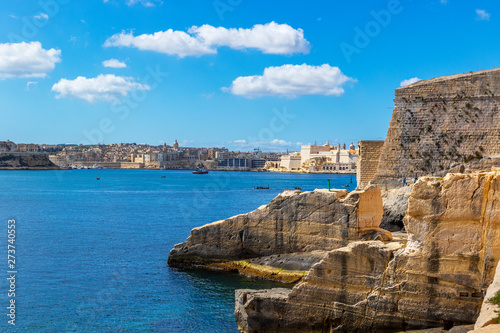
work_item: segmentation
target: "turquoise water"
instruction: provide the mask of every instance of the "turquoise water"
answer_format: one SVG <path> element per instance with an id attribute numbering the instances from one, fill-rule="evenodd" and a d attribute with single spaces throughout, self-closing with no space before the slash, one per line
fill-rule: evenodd
<path id="1" fill-rule="evenodd" d="M 41 332 L 238 332 L 233 316 L 235 288 L 266 288 L 280 286 L 276 283 L 246 278 L 236 274 L 190 270 L 170 269 L 167 264 L 168 253 L 175 244 L 184 241 L 192 228 L 217 220 L 253 210 L 269 201 L 283 190 L 301 186 L 303 191 L 327 187 L 327 178 L 333 178 L 331 187 L 340 187 L 350 181 L 350 175 L 314 175 L 232 172 L 211 172 L 207 175 L 193 175 L 187 171 L 117 170 L 75 170 L 71 171 L 0 171 L 0 252 L 0 274 L 0 331 Z M 16 219 L 16 326 L 8 325 L 7 308 L 9 304 L 7 273 L 7 220 Z M 271 190 L 254 190 L 253 186 L 269 186 Z"/>

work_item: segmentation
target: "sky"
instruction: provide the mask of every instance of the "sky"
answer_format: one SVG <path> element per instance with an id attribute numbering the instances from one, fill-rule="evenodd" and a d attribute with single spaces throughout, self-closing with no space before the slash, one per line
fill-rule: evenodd
<path id="1" fill-rule="evenodd" d="M 500 66 L 500 4 L 496 1 L 420 0 L 349 1 L 319 0 L 300 1 L 222 0 L 187 1 L 155 0 L 0 0 L 0 140 L 54 144 L 67 143 L 86 144 L 128 142 L 172 145 L 175 139 L 183 146 L 204 147 L 225 147 L 235 150 L 283 151 L 300 149 L 301 144 L 345 143 L 385 139 L 393 107 L 394 90 L 403 85 L 420 80 Z"/>

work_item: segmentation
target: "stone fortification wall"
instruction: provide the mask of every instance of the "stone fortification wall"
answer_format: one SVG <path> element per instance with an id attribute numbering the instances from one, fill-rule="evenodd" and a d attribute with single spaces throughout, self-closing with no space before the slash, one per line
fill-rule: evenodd
<path id="1" fill-rule="evenodd" d="M 373 180 L 375 182 L 394 181 L 403 177 L 412 178 L 416 172 L 419 175 L 443 175 L 449 172 L 481 169 L 500 164 L 500 69 L 486 70 L 443 77 L 418 82 L 402 88 L 396 89 L 394 110 L 376 174 Z"/>
<path id="2" fill-rule="evenodd" d="M 366 140 L 362 141 L 358 141 L 359 153 L 359 157 L 357 163 L 357 186 L 363 186 L 367 185 L 374 177 L 379 163 L 379 159 L 381 154 L 384 143 L 384 141 L 369 141 Z"/>

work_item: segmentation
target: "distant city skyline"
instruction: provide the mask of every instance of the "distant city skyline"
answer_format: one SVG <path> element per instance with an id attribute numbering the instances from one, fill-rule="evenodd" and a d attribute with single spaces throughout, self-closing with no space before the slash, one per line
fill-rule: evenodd
<path id="1" fill-rule="evenodd" d="M 406 84 L 439 76 L 490 68 L 500 65 L 497 18 L 500 5 L 493 1 L 461 2 L 453 0 L 406 1 L 402 0 L 349 2 L 299 1 L 276 2 L 252 1 L 149 1 L 108 0 L 88 2 L 59 0 L 31 1 L 6 2 L 0 10 L 0 87 L 2 91 L 0 102 L 0 140 L 28 143 L 90 143 L 139 142 L 153 145 L 172 144 L 176 138 L 182 146 L 205 147 L 224 147 L 234 150 L 253 150 L 274 151 L 299 150 L 302 144 L 323 143 L 329 140 L 331 144 L 385 139 L 393 105 L 394 89 Z"/>

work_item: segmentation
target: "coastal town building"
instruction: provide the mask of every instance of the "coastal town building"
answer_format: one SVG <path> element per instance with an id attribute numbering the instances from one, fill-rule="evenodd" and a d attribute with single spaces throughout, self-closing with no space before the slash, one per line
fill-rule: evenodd
<path id="1" fill-rule="evenodd" d="M 284 171 L 303 171 L 316 172 L 320 171 L 329 172 L 349 172 L 354 173 L 356 170 L 356 164 L 358 157 L 358 151 L 352 142 L 348 149 L 347 148 L 345 142 L 341 148 L 340 143 L 335 146 L 331 146 L 327 140 L 327 143 L 320 146 L 315 144 L 311 145 L 303 145 L 300 152 L 295 152 L 281 156 L 280 168 Z"/>
<path id="2" fill-rule="evenodd" d="M 38 152 L 39 150 L 39 146 L 36 144 L 29 144 L 21 143 L 17 145 L 17 150 L 20 152 Z"/>
<path id="3" fill-rule="evenodd" d="M 299 170 L 302 164 L 302 158 L 298 152 L 296 152 L 286 155 L 282 155 L 280 163 L 280 167 L 286 170 Z"/>

